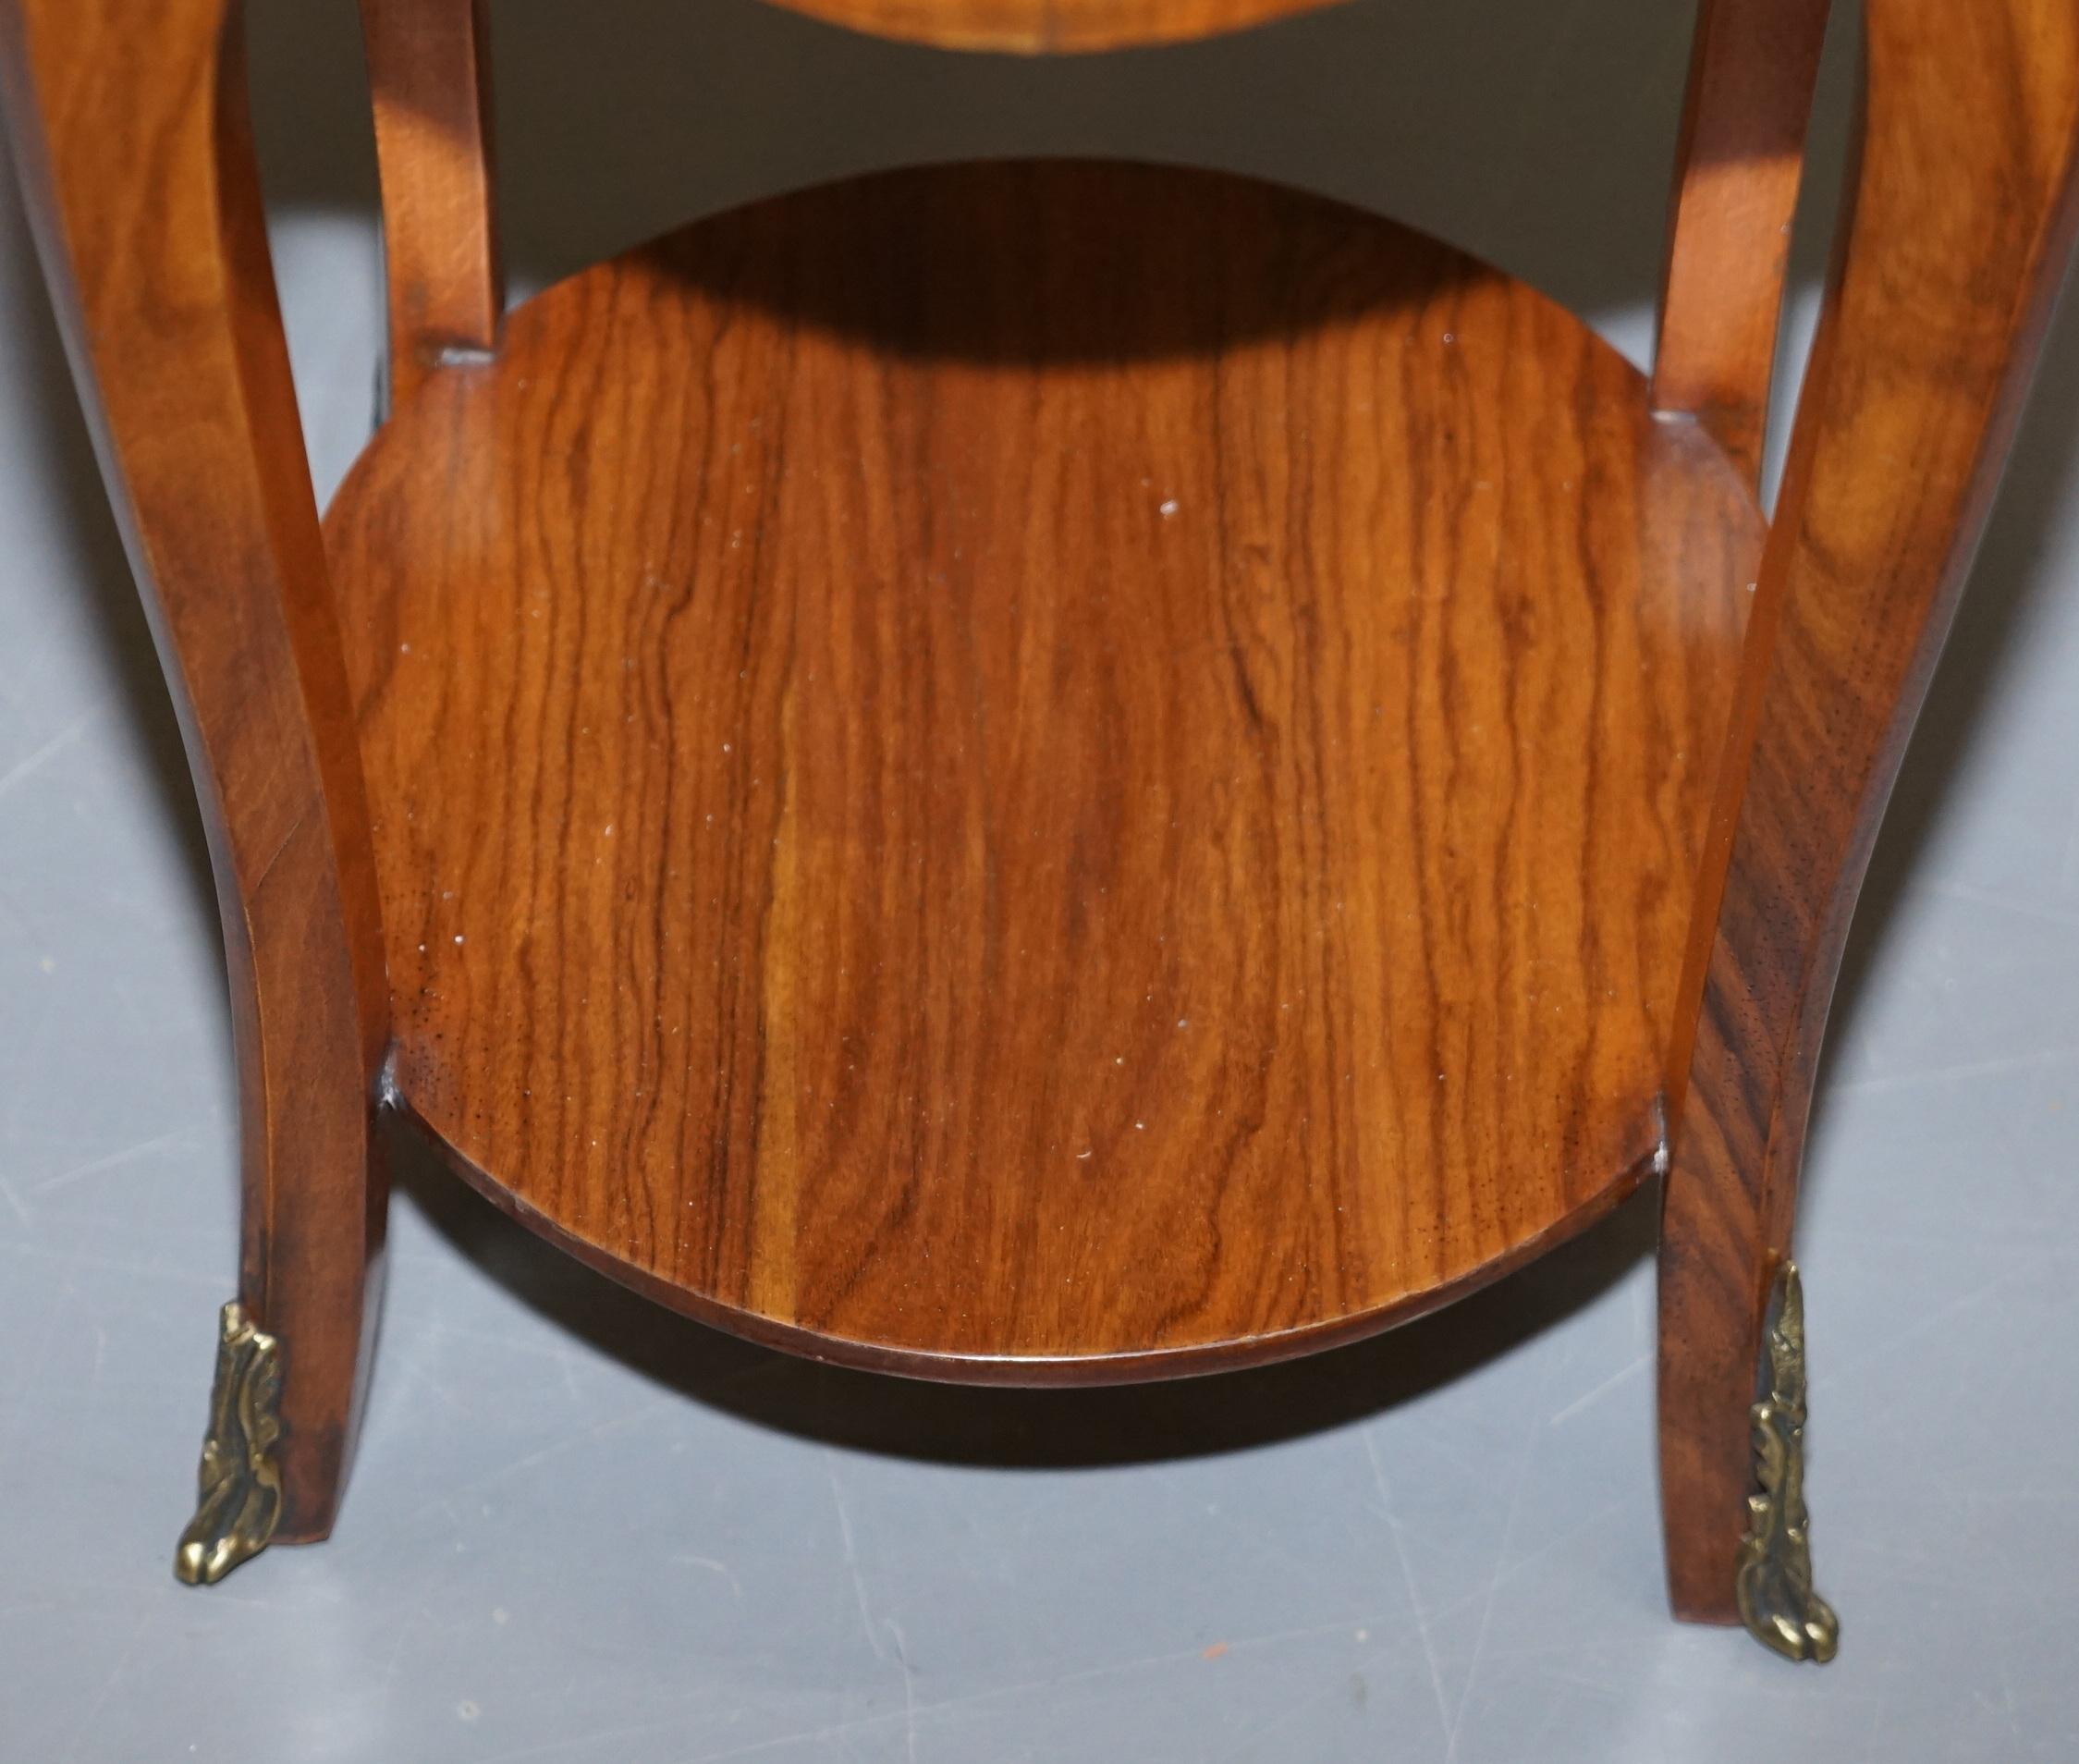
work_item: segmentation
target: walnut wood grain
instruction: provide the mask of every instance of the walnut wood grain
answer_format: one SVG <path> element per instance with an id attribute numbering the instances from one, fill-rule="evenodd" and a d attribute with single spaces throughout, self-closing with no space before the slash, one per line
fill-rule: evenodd
<path id="1" fill-rule="evenodd" d="M 1680 1615 L 1719 1622 L 1734 1619 L 1733 1565 L 1752 1471 L 1747 1430 L 1766 1293 L 1789 1243 L 1815 1069 L 1846 930 L 1880 816 L 1987 512 L 2052 294 L 2070 253 L 2079 113 L 2079 10 L 2067 0 L 1867 0 L 1865 125 L 1841 257 L 1816 349 L 1761 582 L 1670 1054 L 1669 1095 L 1679 1124 L 1661 1247 L 1661 1437 L 1671 1593 Z"/>
<path id="2" fill-rule="evenodd" d="M 442 370 L 378 438 L 339 494 L 326 526 L 361 712 L 398 1017 L 395 1076 L 403 1101 L 491 1194 L 593 1261 L 690 1312 L 809 1353 L 939 1377 L 1118 1378 L 1299 1351 L 1430 1307 L 1596 1217 L 1654 1165 L 1673 985 L 1762 528 L 1739 474 L 1697 428 L 1653 422 L 1637 374 L 1547 300 L 1450 251 L 1350 210 L 1210 173 L 1058 165 L 940 169 L 881 177 L 752 207 L 576 277 L 512 314 L 497 363 Z"/>
<path id="3" fill-rule="evenodd" d="M 82 396 L 185 730 L 217 877 L 238 1061 L 245 1184 L 240 1297 L 256 1322 L 283 1341 L 282 1539 L 312 1539 L 328 1531 L 353 1429 L 383 1236 L 385 1191 L 371 1141 L 373 1081 L 388 1035 L 382 945 L 355 731 L 272 281 L 247 120 L 238 18 L 214 0 L 0 0 L 0 63 L 15 153 Z M 210 1326 L 194 1317 L 198 1380 L 208 1377 Z"/>
<path id="4" fill-rule="evenodd" d="M 369 70 L 382 194 L 393 405 L 402 403 L 449 351 L 493 349 L 504 305 L 492 167 L 488 35 L 485 0 L 361 0 L 361 10 Z"/>
<path id="5" fill-rule="evenodd" d="M 1652 388 L 1655 410 L 1695 416 L 1757 484 L 1807 127 L 1830 0 L 1701 0 L 1681 141 Z"/>
<path id="6" fill-rule="evenodd" d="M 1028 53 L 1088 52 L 1185 41 L 1218 34 L 1321 7 L 1330 0 L 776 0 L 788 8 L 861 31 L 948 48 Z"/>

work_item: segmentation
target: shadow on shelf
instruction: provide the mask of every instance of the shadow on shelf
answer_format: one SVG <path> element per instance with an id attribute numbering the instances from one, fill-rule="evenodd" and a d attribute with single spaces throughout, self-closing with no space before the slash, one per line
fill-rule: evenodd
<path id="1" fill-rule="evenodd" d="M 1448 307 L 1460 289 L 1501 279 L 1457 252 L 1351 207 L 1232 175 L 1119 160 L 1045 159 L 948 165 L 861 176 L 716 216 L 646 247 L 638 261 L 723 311 L 745 306 L 792 329 L 828 335 L 892 361 L 1027 368 L 1118 368 L 1192 360 L 1262 341 L 1335 330 L 1402 308 Z"/>

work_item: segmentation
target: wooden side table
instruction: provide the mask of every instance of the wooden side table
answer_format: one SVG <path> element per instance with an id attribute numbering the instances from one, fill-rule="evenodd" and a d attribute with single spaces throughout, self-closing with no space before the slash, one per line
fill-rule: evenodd
<path id="1" fill-rule="evenodd" d="M 2079 82 L 2076 0 L 1867 0 L 1862 149 L 1774 519 L 1757 502 L 1760 443 L 1824 0 L 1703 0 L 1652 380 L 1536 293 L 1435 241 L 1331 202 L 1229 177 L 1118 163 L 985 164 L 892 172 L 777 199 L 683 229 L 504 311 L 493 221 L 483 7 L 467 0 L 363 0 L 388 241 L 395 409 L 321 521 L 301 452 L 246 120 L 239 18 L 226 0 L 0 0 L 7 118 L 101 454 L 188 733 L 222 898 L 243 1091 L 245 1230 L 182 1577 L 211 1581 L 265 1545 L 327 1535 L 356 1427 L 385 1231 L 377 1116 L 407 1116 L 491 1199 L 584 1261 L 685 1313 L 793 1352 L 914 1377 L 1037 1385 L 1199 1374 L 1330 1346 L 1433 1309 L 1585 1228 L 1648 1178 L 1662 1179 L 1660 1468 L 1676 1614 L 1746 1625 L 1793 1659 L 1830 1656 L 1835 1619 L 1814 1592 L 1801 1488 L 1804 1345 L 1791 1226 L 1814 1070 L 1853 895 L 1988 502 L 2071 231 Z M 980 49 L 1089 49 L 1205 34 L 1294 8 L 1294 0 L 796 0 L 854 27 Z"/>

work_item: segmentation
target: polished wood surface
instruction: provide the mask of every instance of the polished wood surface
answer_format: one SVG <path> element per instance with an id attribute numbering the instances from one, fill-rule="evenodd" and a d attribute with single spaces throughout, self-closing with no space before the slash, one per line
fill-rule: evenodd
<path id="1" fill-rule="evenodd" d="M 0 56 L 12 142 L 83 398 L 187 737 L 219 889 L 240 1083 L 245 1219 L 238 1292 L 253 1319 L 283 1340 L 283 1539 L 321 1537 L 329 1529 L 354 1426 L 386 1198 L 372 1140 L 373 1084 L 389 1034 L 382 946 L 355 732 L 275 300 L 247 124 L 240 33 L 218 0 L 0 0 Z M 199 1379 L 210 1362 L 207 1312 L 192 1317 Z"/>
<path id="2" fill-rule="evenodd" d="M 1651 394 L 1657 410 L 1695 416 L 1758 484 L 1794 213 L 1802 177 L 1805 137 L 1830 0 L 1701 0 L 1679 156 Z"/>
<path id="3" fill-rule="evenodd" d="M 326 525 L 373 791 L 403 1101 L 495 1197 L 666 1302 L 804 1351 L 925 1374 L 1007 1379 L 1124 1377 L 1296 1351 L 1429 1307 L 1594 1218 L 1655 1166 L 1672 989 L 1762 523 L 1736 472 L 1701 431 L 1653 421 L 1639 375 L 1557 307 L 1448 251 L 1348 209 L 1211 173 L 1055 165 L 887 175 L 756 206 L 577 277 L 513 314 L 498 362 L 437 373 L 362 458 Z"/>
<path id="4" fill-rule="evenodd" d="M 1752 1472 L 1748 1423 L 1766 1294 L 1789 1242 L 1816 1060 L 1854 896 L 1987 510 L 2052 293 L 2070 256 L 2079 104 L 2079 10 L 2067 0 L 1868 0 L 1866 128 L 1841 263 L 1815 354 L 1761 582 L 1670 1058 L 1669 1090 L 1678 1121 L 1661 1251 L 1661 1434 L 1671 1593 L 1682 1616 L 1732 1621 L 1734 1562 Z"/>
<path id="5" fill-rule="evenodd" d="M 392 402 L 402 403 L 431 370 L 454 352 L 488 352 L 495 345 L 504 300 L 492 170 L 487 11 L 485 0 L 361 0 L 382 191 Z"/>
<path id="6" fill-rule="evenodd" d="M 238 16 L 220 0 L 0 0 L 6 119 L 80 386 L 190 741 L 222 900 L 244 1121 L 243 1307 L 282 1343 L 286 1539 L 325 1534 L 353 1431 L 385 1199 L 371 1124 L 379 1088 L 501 1205 L 663 1302 L 799 1351 L 923 1375 L 1045 1382 L 1183 1372 L 1326 1345 L 1432 1307 L 1581 1228 L 1669 1158 L 1661 1251 L 1661 1446 L 1671 1593 L 1684 1617 L 1730 1617 L 1764 1299 L 1788 1250 L 1816 1058 L 1854 893 L 1986 509 L 2074 220 L 2079 8 L 2072 0 L 1866 0 L 1866 129 L 1777 520 L 1766 541 L 1753 495 L 1820 15 L 1815 0 L 1707 0 L 1699 21 L 1654 386 L 1527 289 L 1377 220 L 1227 177 L 1119 166 L 986 166 L 895 174 L 764 203 L 585 273 L 499 324 L 482 14 L 476 0 L 367 0 L 402 401 L 319 531 L 302 458 L 244 112 Z M 1205 33 L 1299 8 L 1274 1 L 800 0 L 840 22 L 943 43 L 1071 49 Z"/>
<path id="7" fill-rule="evenodd" d="M 1095 51 L 1186 41 L 1222 33 L 1318 8 L 1330 0 L 777 0 L 777 4 L 834 24 L 878 35 L 952 48 L 1032 53 Z"/>

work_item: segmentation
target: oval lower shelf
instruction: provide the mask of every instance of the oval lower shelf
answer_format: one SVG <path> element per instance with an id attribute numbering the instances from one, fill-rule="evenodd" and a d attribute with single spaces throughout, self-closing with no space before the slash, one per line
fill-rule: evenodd
<path id="1" fill-rule="evenodd" d="M 584 1258 L 693 1316 L 817 1356 L 926 1376 L 1030 1383 L 1201 1370 L 1332 1343 L 1432 1307 L 1585 1225 L 1648 1173 L 1661 1142 L 1660 1074 L 1691 897 L 1763 523 L 1739 476 L 1694 425 L 1655 423 L 1638 374 L 1553 303 L 1437 243 L 1332 203 L 1226 176 L 1115 165 L 1037 164 L 909 170 L 790 196 L 703 223 L 556 287 L 514 313 L 498 360 L 437 373 L 371 445 L 326 521 L 372 795 L 404 1103 L 485 1192 Z"/>
<path id="2" fill-rule="evenodd" d="M 985 50 L 1025 54 L 1093 52 L 1186 42 L 1241 30 L 1328 5 L 1331 0 L 776 0 L 777 4 L 839 26 L 877 36 L 951 49 Z"/>

